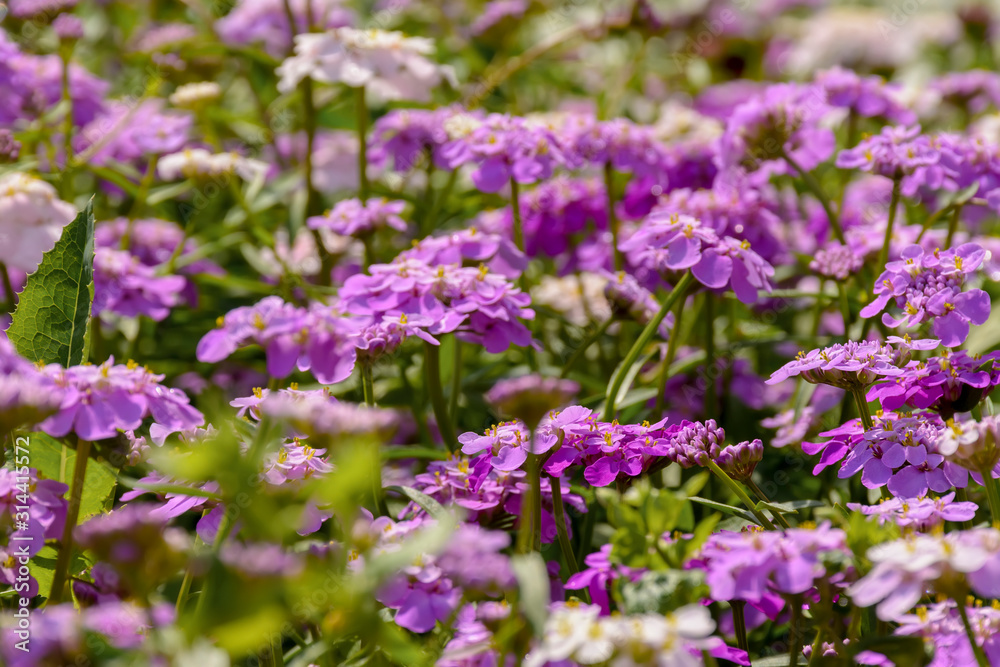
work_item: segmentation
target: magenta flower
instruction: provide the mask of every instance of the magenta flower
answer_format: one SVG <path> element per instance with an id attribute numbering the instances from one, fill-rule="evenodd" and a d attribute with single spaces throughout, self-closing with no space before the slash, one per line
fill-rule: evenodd
<path id="1" fill-rule="evenodd" d="M 258 344 L 266 349 L 268 374 L 274 377 L 285 377 L 296 368 L 310 371 L 323 384 L 334 384 L 350 376 L 357 358 L 356 343 L 352 338 L 359 330 L 359 322 L 347 318 L 334 308 L 316 302 L 307 309 L 285 303 L 279 296 L 266 297 L 254 306 L 236 308 L 220 319 L 218 328 L 206 334 L 198 344 L 197 356 L 200 361 L 212 363 L 220 361 L 245 345 Z"/>
<path id="2" fill-rule="evenodd" d="M 700 221 L 685 215 L 659 213 L 654 210 L 631 237 L 620 243 L 619 247 L 635 265 L 663 273 L 690 269 L 696 279 L 710 289 L 720 289 L 730 286 L 743 303 L 756 303 L 759 290 L 772 291 L 769 279 L 774 273 L 773 267 L 752 250 L 746 241 L 739 241 L 730 237 L 721 238 L 711 229 L 704 226 Z"/>
<path id="3" fill-rule="evenodd" d="M 94 258 L 94 296 L 92 308 L 94 315 L 111 314 L 126 317 L 146 316 L 155 321 L 161 321 L 167 317 L 172 309 L 183 301 L 183 292 L 188 283 L 182 275 L 158 275 L 154 269 L 140 262 L 137 257 L 126 251 L 97 248 Z"/>
<path id="4" fill-rule="evenodd" d="M 982 325 L 989 319 L 991 305 L 989 295 L 980 288 L 962 292 L 966 278 L 980 267 L 987 252 L 978 244 L 968 243 L 952 249 L 927 254 L 919 245 L 912 245 L 905 249 L 900 260 L 889 262 L 874 286 L 876 298 L 861 311 L 861 317 L 871 317 L 880 312 L 891 302 L 904 311 L 899 319 L 885 312 L 882 317 L 883 324 L 890 327 L 913 327 L 932 319 L 932 329 L 946 347 L 955 347 L 963 343 L 968 336 L 970 324 Z"/>
<path id="5" fill-rule="evenodd" d="M 928 136 L 922 134 L 919 124 L 910 127 L 902 126 L 884 127 L 880 133 L 863 140 L 856 147 L 840 151 L 835 166 L 846 169 L 857 169 L 891 178 L 901 178 L 901 193 L 906 196 L 913 196 L 922 185 L 932 189 L 942 188 L 949 173 L 940 163 L 941 153 Z"/>
<path id="6" fill-rule="evenodd" d="M 744 600 L 774 619 L 785 605 L 780 597 L 808 593 L 823 579 L 835 586 L 842 586 L 846 572 L 828 571 L 829 563 L 850 556 L 845 533 L 825 523 L 814 528 L 792 528 L 779 533 L 749 529 L 742 532 L 721 531 L 712 535 L 704 545 L 696 559 L 688 563 L 688 567 L 697 567 L 705 570 L 711 599 L 719 601 Z"/>
<path id="7" fill-rule="evenodd" d="M 115 437 L 119 431 L 136 430 L 146 417 L 152 417 L 155 424 L 168 432 L 185 431 L 204 424 L 204 416 L 189 404 L 189 399 L 182 391 L 161 385 L 164 376 L 155 374 L 131 361 L 128 365 L 115 365 L 112 358 L 99 366 L 76 366 L 65 369 L 56 364 L 47 365 L 42 372 L 65 392 L 59 412 L 40 423 L 39 428 L 54 437 L 62 437 L 72 431 L 80 438 L 92 441 Z"/>
<path id="8" fill-rule="evenodd" d="M 916 498 L 906 498 L 896 497 L 882 500 L 876 505 L 863 505 L 856 503 L 848 503 L 847 507 L 852 510 L 859 511 L 865 515 L 878 517 L 879 524 L 893 523 L 902 528 L 909 528 L 926 533 L 948 521 L 957 522 L 973 520 L 978 506 L 972 502 L 955 502 L 955 492 L 953 491 L 939 498 L 920 497 Z"/>
<path id="9" fill-rule="evenodd" d="M 826 92 L 827 103 L 834 107 L 847 108 L 859 117 L 881 117 L 895 124 L 908 125 L 916 122 L 917 118 L 915 113 L 898 102 L 893 95 L 897 87 L 887 84 L 879 77 L 872 76 L 864 77 L 850 70 L 838 66 L 817 73 L 814 82 Z"/>
<path id="10" fill-rule="evenodd" d="M 939 345 L 939 341 L 931 339 L 912 340 L 905 338 L 890 336 L 885 343 L 870 341 L 840 343 L 821 349 L 815 349 L 807 353 L 800 352 L 796 358 L 773 373 L 767 384 L 776 384 L 791 377 L 801 376 L 808 382 L 815 384 L 825 384 L 849 390 L 868 387 L 881 377 L 900 377 L 914 350 L 921 351 L 933 349 Z"/>
<path id="11" fill-rule="evenodd" d="M 401 201 L 389 201 L 378 197 L 362 202 L 357 199 L 348 199 L 338 202 L 332 209 L 322 216 L 314 216 L 307 219 L 307 226 L 311 229 L 326 229 L 340 235 L 360 237 L 370 235 L 379 229 L 387 228 L 402 232 L 407 231 L 407 224 L 400 216 L 407 203 Z"/>
<path id="12" fill-rule="evenodd" d="M 452 232 L 446 235 L 426 237 L 418 242 L 410 249 L 399 254 L 399 260 L 416 260 L 431 266 L 444 265 L 486 266 L 490 271 L 512 280 L 518 278 L 527 266 L 527 258 L 506 235 L 482 232 L 473 227 Z"/>
<path id="13" fill-rule="evenodd" d="M 956 412 L 966 412 L 972 409 L 1000 383 L 1000 367 L 995 366 L 1000 357 L 1000 352 L 993 352 L 977 358 L 962 350 L 952 351 L 945 348 L 940 356 L 932 357 L 923 362 L 907 364 L 902 375 L 874 384 L 867 394 L 868 400 L 878 400 L 884 410 L 894 411 L 905 405 L 914 408 L 936 410 L 947 420 Z"/>
<path id="14" fill-rule="evenodd" d="M 603 615 L 611 614 L 609 592 L 609 586 L 614 580 L 623 579 L 634 582 L 640 579 L 646 570 L 642 568 L 633 568 L 622 565 L 615 565 L 611 563 L 612 544 L 606 544 L 598 551 L 587 555 L 584 560 L 586 568 L 574 574 L 566 581 L 565 588 L 569 590 L 578 590 L 587 588 L 593 603 L 599 606 Z"/>

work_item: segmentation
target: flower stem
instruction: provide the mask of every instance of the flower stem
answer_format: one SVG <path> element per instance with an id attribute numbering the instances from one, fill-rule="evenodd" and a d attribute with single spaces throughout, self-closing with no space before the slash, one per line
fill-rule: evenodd
<path id="1" fill-rule="evenodd" d="M 574 366 L 584 355 L 587 349 L 603 335 L 614 320 L 612 316 L 605 321 L 595 329 L 592 330 L 576 349 L 564 366 L 560 374 L 560 378 L 566 378 Z"/>
<path id="2" fill-rule="evenodd" d="M 983 485 L 986 493 L 991 515 L 993 525 L 996 526 L 1000 525 L 1000 482 L 992 476 L 992 470 L 988 469 L 981 472 L 983 480 Z"/>
<path id="3" fill-rule="evenodd" d="M 365 87 L 359 87 L 355 89 L 356 108 L 355 106 L 358 139 L 359 143 L 358 154 L 359 198 L 363 201 L 369 197 L 369 186 L 367 174 L 367 134 L 368 112 L 365 91 Z"/>
<path id="4" fill-rule="evenodd" d="M 534 454 L 527 454 L 526 469 L 529 485 L 528 491 L 522 499 L 520 522 L 517 544 L 517 553 L 528 553 L 534 550 L 540 550 L 540 464 L 539 457 Z M 539 534 L 539 543 L 536 543 L 535 533 Z M 529 434 L 529 442 L 532 441 L 533 434 Z"/>
<path id="5" fill-rule="evenodd" d="M 875 269 L 878 273 L 882 272 L 888 259 L 889 249 L 895 219 L 900 197 L 901 176 L 897 175 L 893 180 L 893 186 L 890 199 L 887 224 L 882 248 L 879 253 Z"/>
<path id="6" fill-rule="evenodd" d="M 78 522 L 88 460 L 91 447 L 91 441 L 81 439 L 77 441 L 76 454 L 67 511 L 57 559 L 53 576 L 52 586 L 49 598 L 50 603 L 57 604 L 62 601 L 68 577 L 73 547 L 73 531 Z"/>
<path id="7" fill-rule="evenodd" d="M 945 248 L 951 248 L 954 236 L 957 231 L 963 206 L 964 205 L 957 205 L 954 209 L 953 214 L 949 221 L 948 229 L 945 244 Z"/>
<path id="8" fill-rule="evenodd" d="M 864 389 L 860 387 L 851 389 L 851 393 L 853 394 L 864 429 L 867 431 L 873 428 L 873 423 L 867 400 L 864 394 Z"/>
<path id="9" fill-rule="evenodd" d="M 452 423 L 457 423 L 457 416 L 459 399 L 461 392 L 461 369 L 462 347 L 461 341 L 456 338 L 454 340 L 454 350 L 451 388 L 449 412 Z"/>
<path id="10" fill-rule="evenodd" d="M 734 626 L 738 647 L 745 652 L 749 650 L 744 610 L 746 602 L 742 600 L 733 600 L 730 603 L 732 609 Z"/>
<path id="11" fill-rule="evenodd" d="M 9 272 L 5 264 L 0 261 L 0 278 L 4 291 L 4 312 L 12 313 L 16 305 L 15 292 L 10 277 Z"/>
<path id="12" fill-rule="evenodd" d="M 771 522 L 762 512 L 756 509 L 756 505 L 740 485 L 734 480 L 712 460 L 706 460 L 706 466 L 737 496 L 748 510 L 757 518 L 760 525 L 770 530 L 775 530 L 775 526 Z"/>
<path id="13" fill-rule="evenodd" d="M 705 336 L 704 347 L 705 351 L 704 374 L 705 384 L 704 405 L 705 418 L 714 418 L 717 412 L 716 399 L 716 386 L 714 370 L 715 360 L 715 319 L 714 298 L 710 292 L 705 292 L 705 313 L 703 322 L 705 326 Z"/>
<path id="14" fill-rule="evenodd" d="M 770 503 L 770 499 L 766 495 L 752 479 L 753 478 L 746 478 L 745 483 L 757 497 L 760 500 L 766 503 Z M 782 527 L 786 529 L 790 528 L 790 525 L 780 512 L 774 512 L 775 518 Z"/>
<path id="15" fill-rule="evenodd" d="M 519 185 L 515 179 L 511 176 L 510 180 L 511 200 L 511 204 L 513 227 L 513 239 L 516 246 L 521 252 L 525 252 L 525 242 L 524 238 L 522 217 L 520 208 Z"/>
<path id="16" fill-rule="evenodd" d="M 234 523 L 233 516 L 223 507 L 223 514 L 213 541 L 212 550 L 213 554 L 217 557 L 226 539 L 232 530 Z M 217 577 L 208 576 L 199 594 L 198 600 L 195 611 L 195 617 L 200 620 L 203 620 L 203 613 L 213 582 L 217 581 Z"/>
<path id="17" fill-rule="evenodd" d="M 657 394 L 654 412 L 655 415 L 660 416 L 665 408 L 666 392 L 666 384 L 670 377 L 670 368 L 676 356 L 676 352 L 681 328 L 684 309 L 684 302 L 679 300 L 676 305 L 674 311 L 674 323 L 668 341 L 667 351 L 658 380 Z"/>
<path id="18" fill-rule="evenodd" d="M 693 281 L 693 277 L 690 272 L 686 272 L 666 298 L 657 314 L 651 319 L 639 336 L 616 371 L 608 388 L 605 400 L 605 406 L 602 416 L 602 421 L 611 421 L 614 417 L 616 410 L 615 406 L 618 394 L 629 370 L 636 361 L 645 347 L 652 339 L 657 332 L 659 325 L 677 301 L 681 298 Z"/>
<path id="19" fill-rule="evenodd" d="M 976 639 L 967 611 L 966 607 L 963 601 L 956 601 L 958 609 L 967 637 L 970 642 L 972 649 L 979 667 L 990 667 L 990 663 Z"/>
<path id="20" fill-rule="evenodd" d="M 579 572 L 578 564 L 573 550 L 571 545 L 566 527 L 566 514 L 562 496 L 561 485 L 561 478 L 550 475 L 548 475 L 552 491 L 553 501 L 554 517 L 556 525 L 558 539 L 567 567 L 572 575 Z"/>
<path id="21" fill-rule="evenodd" d="M 790 629 L 790 652 L 789 667 L 797 667 L 800 654 L 802 653 L 802 636 L 799 631 L 799 627 L 801 620 L 801 602 L 796 595 L 790 599 L 791 608 Z"/>
<path id="22" fill-rule="evenodd" d="M 381 468 L 381 458 L 379 449 L 376 443 L 372 468 L 373 501 L 376 509 L 380 516 L 388 516 L 388 510 L 385 502 L 383 490 Z M 364 402 L 369 407 L 375 407 L 372 366 L 370 362 L 366 361 L 359 364 Z"/>
<path id="23" fill-rule="evenodd" d="M 610 162 L 604 163 L 604 183 L 606 192 L 607 204 L 608 225 L 611 232 L 612 238 L 614 265 L 615 271 L 622 271 L 623 263 L 623 257 L 619 247 L 619 223 L 615 211 L 614 184 L 614 174 L 612 166 Z"/>
<path id="24" fill-rule="evenodd" d="M 438 346 L 425 342 L 425 381 L 439 430 L 449 452 L 454 452 L 457 441 L 452 423 L 449 417 L 447 406 L 443 393 L 440 370 L 440 355 Z"/>
<path id="25" fill-rule="evenodd" d="M 829 221 L 831 229 L 837 240 L 846 245 L 846 240 L 838 217 L 834 215 L 830 201 L 813 175 L 805 170 L 782 148 L 780 153 L 782 158 L 799 174 L 807 188 L 812 192 L 821 205 Z"/>

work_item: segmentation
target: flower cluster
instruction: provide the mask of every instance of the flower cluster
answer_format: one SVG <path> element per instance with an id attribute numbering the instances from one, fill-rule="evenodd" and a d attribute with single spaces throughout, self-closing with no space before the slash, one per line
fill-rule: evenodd
<path id="1" fill-rule="evenodd" d="M 932 331 L 946 347 L 957 347 L 968 338 L 970 324 L 982 325 L 989 318 L 991 305 L 989 295 L 981 289 L 962 291 L 967 278 L 981 266 L 987 251 L 975 243 L 967 243 L 956 248 L 929 253 L 917 245 L 912 245 L 904 250 L 900 259 L 888 263 L 876 282 L 874 292 L 877 298 L 861 310 L 861 317 L 873 317 L 892 302 L 904 312 L 898 319 L 887 313 L 882 314 L 882 322 L 889 327 L 913 327 L 932 320 Z"/>

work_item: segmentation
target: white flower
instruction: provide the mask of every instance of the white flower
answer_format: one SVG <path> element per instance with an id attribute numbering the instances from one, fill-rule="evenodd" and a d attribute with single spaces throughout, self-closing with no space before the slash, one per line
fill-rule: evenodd
<path id="1" fill-rule="evenodd" d="M 539 284 L 531 290 L 532 299 L 534 303 L 547 306 L 564 315 L 569 322 L 583 328 L 590 324 L 603 322 L 611 317 L 611 308 L 604 294 L 608 279 L 595 273 L 583 272 L 576 275 L 561 277 L 543 276 Z"/>
<path id="2" fill-rule="evenodd" d="M 31 273 L 41 263 L 44 253 L 52 249 L 59 238 L 64 227 L 75 218 L 77 211 L 73 205 L 59 199 L 54 187 L 43 181 L 19 172 L 14 172 L 0 177 L 0 260 L 9 268 L 14 268 Z"/>
<path id="3" fill-rule="evenodd" d="M 186 108 L 195 108 L 206 102 L 210 102 L 219 98 L 222 93 L 221 87 L 218 83 L 209 81 L 186 84 L 179 86 L 169 98 L 170 103 L 177 107 Z"/>
<path id="4" fill-rule="evenodd" d="M 158 173 L 163 180 L 176 180 L 181 177 L 190 179 L 218 177 L 235 173 L 243 179 L 250 181 L 263 175 L 268 169 L 268 165 L 261 161 L 244 157 L 234 152 L 213 154 L 204 149 L 195 148 L 164 156 L 158 163 Z"/>
<path id="5" fill-rule="evenodd" d="M 324 33 L 310 33 L 297 35 L 295 39 L 295 53 L 278 67 L 279 90 L 286 93 L 291 91 L 306 77 L 325 83 L 340 83 L 353 87 L 364 87 L 375 99 L 430 101 L 430 91 L 444 80 L 455 86 L 454 74 L 450 67 L 438 65 L 424 56 L 434 52 L 434 42 L 425 38 L 408 37 L 399 32 L 365 30 L 344 27 L 332 29 Z"/>

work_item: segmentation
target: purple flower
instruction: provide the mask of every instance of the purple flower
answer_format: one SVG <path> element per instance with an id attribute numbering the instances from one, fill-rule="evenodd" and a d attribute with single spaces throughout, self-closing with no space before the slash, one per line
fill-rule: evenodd
<path id="1" fill-rule="evenodd" d="M 877 516 L 880 524 L 893 523 L 902 528 L 909 528 L 926 533 L 948 521 L 957 522 L 973 520 L 978 506 L 972 502 L 954 502 L 955 492 L 953 491 L 939 498 L 904 498 L 896 497 L 882 500 L 876 505 L 863 505 L 856 503 L 848 503 L 847 507 L 854 511 L 859 511 L 864 514 Z"/>
<path id="2" fill-rule="evenodd" d="M 964 582 L 977 594 L 987 598 L 996 597 L 1000 590 L 1000 579 L 996 576 L 1000 568 L 1000 531 L 993 528 L 976 528 L 971 530 L 937 534 L 913 533 L 901 539 L 876 545 L 868 550 L 867 557 L 874 565 L 870 572 L 851 586 L 847 593 L 856 605 L 867 607 L 877 603 L 876 613 L 880 619 L 889 621 L 898 619 L 912 609 L 927 592 L 940 592 L 949 597 L 958 585 Z"/>
<path id="3" fill-rule="evenodd" d="M 932 80 L 929 85 L 929 89 L 939 94 L 943 100 L 971 114 L 978 114 L 992 107 L 996 108 L 1000 107 L 1000 77 L 996 72 L 979 69 L 972 69 L 963 71 L 948 72 Z"/>
<path id="4" fill-rule="evenodd" d="M 126 317 L 136 317 L 144 315 L 155 321 L 161 321 L 169 315 L 172 308 L 180 304 L 187 281 L 184 277 L 175 275 L 157 275 L 154 269 L 140 262 L 138 258 L 126 251 L 99 248 L 95 251 L 94 264 L 94 297 L 92 308 L 94 315 L 111 314 Z"/>
<path id="5" fill-rule="evenodd" d="M 399 417 L 393 411 L 337 401 L 323 391 L 315 392 L 291 391 L 286 390 L 274 395 L 264 395 L 262 390 L 258 413 L 289 422 L 298 432 L 308 435 L 313 445 L 335 445 L 346 441 L 370 438 L 385 441 L 399 427 Z M 233 405 L 242 405 L 235 400 Z"/>
<path id="6" fill-rule="evenodd" d="M 486 530 L 475 524 L 461 524 L 450 538 L 444 549 L 435 559 L 435 565 L 452 581 L 466 590 L 495 595 L 512 588 L 516 582 L 508 557 L 501 553 L 511 542 L 509 533 L 499 531 Z"/>
<path id="7" fill-rule="evenodd" d="M 96 166 L 119 162 L 139 166 L 143 157 L 153 154 L 162 155 L 179 151 L 187 145 L 194 118 L 188 113 L 174 110 L 164 111 L 162 99 L 150 99 L 137 106 L 134 100 L 113 101 L 107 104 L 102 113 L 85 125 L 74 139 L 74 150 L 78 153 L 85 153 Z"/>
<path id="8" fill-rule="evenodd" d="M 452 139 L 440 151 L 449 169 L 455 169 L 466 164 L 477 165 L 472 174 L 473 184 L 481 191 L 489 193 L 498 192 L 512 180 L 522 184 L 529 184 L 548 179 L 552 175 L 554 168 L 568 162 L 563 147 L 555 134 L 543 125 L 508 115 L 491 114 L 481 120 L 469 115 L 457 119 L 453 117 L 446 127 Z"/>
<path id="9" fill-rule="evenodd" d="M 962 350 L 951 351 L 945 348 L 941 355 L 907 365 L 901 375 L 875 384 L 868 392 L 868 400 L 878 400 L 884 410 L 894 411 L 905 405 L 914 408 L 936 410 L 946 419 L 958 412 L 966 412 L 972 409 L 1000 383 L 1000 367 L 996 367 L 1000 352 L 995 352 L 979 357 L 974 357 Z"/>
<path id="10" fill-rule="evenodd" d="M 936 667 L 959 667 L 976 664 L 977 659 L 954 601 L 948 600 L 925 606 L 916 606 L 915 613 L 898 616 L 899 627 L 895 629 L 894 634 L 921 637 L 927 645 L 934 647 L 934 661 L 930 664 Z M 990 665 L 1000 664 L 1000 610 L 995 606 L 977 606 L 968 606 L 966 612 L 976 641 L 982 648 Z"/>
<path id="11" fill-rule="evenodd" d="M 835 166 L 846 169 L 857 169 L 891 178 L 902 178 L 901 193 L 906 196 L 913 196 L 922 185 L 935 190 L 944 186 L 947 172 L 940 164 L 941 153 L 928 136 L 921 134 L 920 125 L 884 127 L 880 133 L 863 140 L 856 147 L 840 151 Z"/>
<path id="12" fill-rule="evenodd" d="M 407 230 L 406 222 L 399 216 L 406 204 L 402 201 L 389 201 L 378 197 L 362 202 L 357 199 L 348 199 L 340 201 L 329 212 L 322 216 L 308 217 L 307 224 L 310 229 L 327 229 L 339 235 L 360 237 L 371 235 L 378 229 L 389 228 L 402 232 Z"/>
<path id="13" fill-rule="evenodd" d="M 500 416 L 509 417 L 516 417 L 533 427 L 548 413 L 568 404 L 580 389 L 578 383 L 567 379 L 546 377 L 536 374 L 529 374 L 499 381 L 483 396 L 487 402 L 494 407 Z M 551 418 L 554 422 L 565 417 L 555 412 Z M 575 412 L 580 412 L 580 408 L 574 408 Z"/>
<path id="14" fill-rule="evenodd" d="M 20 356 L 6 337 L 2 336 L 0 340 L 0 431 L 8 433 L 19 427 L 34 425 L 58 411 L 63 400 L 63 391 L 47 376 L 39 371 L 35 365 Z"/>
<path id="15" fill-rule="evenodd" d="M 284 56 L 291 47 L 293 34 L 310 31 L 310 16 L 313 28 L 324 29 L 351 25 L 355 21 L 352 12 L 339 0 L 293 0 L 289 3 L 296 25 L 293 30 L 284 7 L 285 0 L 240 0 L 228 14 L 216 22 L 215 29 L 222 40 L 228 44 L 243 45 L 262 43 L 266 51 L 274 57 Z"/>
<path id="16" fill-rule="evenodd" d="M 4 128 L 0 130 L 0 164 L 5 163 L 12 163 L 17 162 L 20 152 L 22 146 L 21 142 L 15 139 L 12 133 L 9 129 Z"/>
<path id="17" fill-rule="evenodd" d="M 989 319 L 991 305 L 989 295 L 981 289 L 961 291 L 967 276 L 974 273 L 982 264 L 987 252 L 976 243 L 966 243 L 954 249 L 926 253 L 919 245 L 912 245 L 905 249 L 900 260 L 889 262 L 876 283 L 874 291 L 877 298 L 860 311 L 861 317 L 871 317 L 880 312 L 891 302 L 904 311 L 898 320 L 886 312 L 882 317 L 883 324 L 890 327 L 912 327 L 933 319 L 932 329 L 946 347 L 958 347 L 968 336 L 970 324 L 982 325 Z"/>
<path id="18" fill-rule="evenodd" d="M 743 600 L 763 611 L 774 620 L 784 605 L 779 596 L 800 595 L 811 591 L 819 581 L 826 580 L 835 586 L 841 586 L 845 573 L 828 570 L 830 564 L 850 556 L 845 533 L 826 523 L 813 528 L 793 528 L 780 532 L 764 532 L 757 529 L 749 529 L 742 532 L 721 531 L 709 537 L 697 558 L 689 563 L 688 567 L 704 568 L 711 599 L 719 601 Z"/>
<path id="19" fill-rule="evenodd" d="M 773 373 L 767 384 L 775 384 L 791 377 L 801 376 L 808 382 L 815 384 L 825 384 L 849 390 L 868 387 L 881 377 L 897 377 L 904 373 L 903 369 L 910 360 L 912 352 L 934 349 L 940 342 L 932 339 L 913 340 L 890 336 L 886 343 L 871 341 L 839 343 L 822 349 L 814 349 L 807 353 L 800 352 L 795 359 Z"/>
<path id="20" fill-rule="evenodd" d="M 369 269 L 372 275 L 355 275 L 348 279 L 340 290 L 341 307 L 354 314 L 375 317 L 386 315 L 420 315 L 435 322 L 425 330 L 433 336 L 455 332 L 459 339 L 481 345 L 490 353 L 502 352 L 512 344 L 523 346 L 531 345 L 531 334 L 521 320 L 534 318 L 534 311 L 529 308 L 531 298 L 502 276 L 491 272 L 484 264 L 479 269 L 449 265 L 432 266 L 418 260 L 397 258 L 393 263 L 372 265 Z"/>
<path id="21" fill-rule="evenodd" d="M 587 555 L 584 560 L 586 568 L 570 576 L 565 585 L 567 590 L 579 590 L 587 587 L 593 603 L 599 606 L 603 615 L 611 614 L 609 592 L 611 583 L 619 578 L 634 582 L 640 579 L 644 572 L 645 568 L 633 568 L 622 565 L 612 564 L 611 560 L 612 544 L 604 544 L 599 551 Z"/>
<path id="22" fill-rule="evenodd" d="M 620 243 L 619 247 L 635 265 L 662 272 L 690 270 L 696 279 L 710 289 L 720 289 L 730 286 L 743 303 L 756 303 L 759 290 L 771 292 L 770 277 L 774 272 L 773 267 L 752 250 L 747 242 L 728 237 L 720 238 L 714 231 L 695 219 L 684 215 L 660 213 L 654 210 L 630 238 Z"/>
<path id="23" fill-rule="evenodd" d="M 836 241 L 830 241 L 816 252 L 808 267 L 825 277 L 843 281 L 858 271 L 864 263 L 864 257 L 855 250 Z"/>
<path id="24" fill-rule="evenodd" d="M 945 458 L 940 451 L 940 444 L 945 425 L 933 412 L 900 417 L 889 413 L 875 417 L 873 427 L 865 432 L 858 419 L 819 435 L 832 436 L 831 440 L 821 443 L 803 443 L 803 451 L 808 454 L 822 453 L 822 458 L 813 471 L 815 475 L 827 466 L 843 460 L 838 476 L 846 479 L 861 471 L 863 485 L 867 488 L 878 488 L 885 486 L 895 496 L 910 498 L 922 496 L 930 490 L 942 494 L 956 488 L 964 488 L 968 482 L 968 471 Z"/>
<path id="25" fill-rule="evenodd" d="M 378 166 L 390 164 L 395 171 L 405 173 L 417 167 L 425 159 L 425 153 L 429 152 L 434 165 L 439 168 L 447 168 L 448 161 L 442 154 L 443 147 L 451 141 L 446 125 L 448 119 L 458 115 L 460 123 L 467 113 L 457 107 L 444 107 L 432 110 L 416 109 L 393 109 L 374 122 L 369 142 L 369 160 Z M 482 118 L 482 113 L 471 112 L 472 118 Z"/>
<path id="26" fill-rule="evenodd" d="M 525 0 L 491 0 L 473 22 L 469 28 L 469 34 L 476 36 L 483 34 L 505 19 L 516 19 L 522 17 L 527 10 L 529 3 Z"/>
<path id="27" fill-rule="evenodd" d="M 715 463 L 731 477 L 737 480 L 745 481 L 750 479 L 756 466 L 763 458 L 763 443 L 759 438 L 752 441 L 746 441 L 724 447 L 715 457 Z"/>
<path id="28" fill-rule="evenodd" d="M 915 113 L 898 102 L 893 95 L 899 87 L 885 83 L 881 78 L 873 76 L 863 77 L 850 70 L 838 66 L 818 73 L 814 82 L 826 92 L 827 102 L 830 106 L 844 108 L 861 117 L 881 117 L 894 124 L 907 125 L 915 123 L 917 118 Z"/>
<path id="29" fill-rule="evenodd" d="M 93 441 L 115 437 L 119 431 L 136 430 L 146 417 L 152 417 L 155 424 L 168 432 L 184 431 L 198 427 L 205 421 L 203 415 L 189 404 L 189 399 L 181 390 L 161 386 L 164 376 L 155 374 L 133 362 L 126 365 L 114 365 L 113 357 L 99 366 L 75 366 L 66 368 L 50 363 L 42 372 L 64 391 L 64 396 L 58 413 L 40 423 L 39 428 L 53 437 L 60 438 L 72 431 L 82 439 Z"/>
<path id="30" fill-rule="evenodd" d="M 723 170 L 741 170 L 752 172 L 762 168 L 766 171 L 776 167 L 781 174 L 785 171 L 784 156 L 789 156 L 804 170 L 811 170 L 832 155 L 835 143 L 832 131 L 819 124 L 830 111 L 824 89 L 818 86 L 789 83 L 769 85 L 758 95 L 739 105 L 728 118 L 724 134 L 719 141 L 717 161 Z"/>
<path id="31" fill-rule="evenodd" d="M 942 433 L 938 446 L 942 455 L 969 470 L 984 475 L 993 475 L 994 468 L 1000 460 L 1000 417 L 984 415 L 981 420 L 967 420 L 962 422 L 948 421 L 947 426 Z"/>
<path id="32" fill-rule="evenodd" d="M 475 227 L 460 230 L 441 236 L 429 236 L 415 243 L 412 248 L 400 253 L 398 260 L 413 260 L 423 262 L 431 266 L 452 264 L 466 266 L 476 266 L 485 265 L 490 271 L 512 280 L 517 279 L 529 264 L 527 258 L 506 235 L 478 231 Z"/>
<path id="33" fill-rule="evenodd" d="M 356 345 L 352 337 L 359 329 L 359 323 L 342 315 L 335 308 L 314 302 L 308 309 L 285 303 L 279 296 L 266 297 L 254 306 L 237 308 L 220 318 L 219 327 L 205 335 L 198 344 L 197 356 L 200 361 L 212 363 L 225 359 L 239 348 L 251 344 L 257 344 L 265 348 L 269 375 L 276 377 L 285 377 L 297 367 L 300 371 L 309 371 L 323 384 L 338 383 L 351 375 L 357 356 Z"/>

